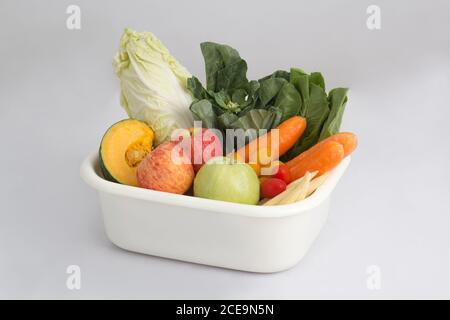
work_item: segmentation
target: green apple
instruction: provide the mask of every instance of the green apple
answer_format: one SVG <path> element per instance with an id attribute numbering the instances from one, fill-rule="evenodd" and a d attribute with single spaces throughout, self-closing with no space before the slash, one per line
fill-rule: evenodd
<path id="1" fill-rule="evenodd" d="M 204 165 L 201 168 L 197 174 L 194 181 L 194 196 L 210 199 L 247 204 L 257 204 L 260 197 L 260 189 L 259 180 L 254 170 L 248 164 L 235 162 L 231 159 L 223 157 L 215 157 L 210 160 Z"/>

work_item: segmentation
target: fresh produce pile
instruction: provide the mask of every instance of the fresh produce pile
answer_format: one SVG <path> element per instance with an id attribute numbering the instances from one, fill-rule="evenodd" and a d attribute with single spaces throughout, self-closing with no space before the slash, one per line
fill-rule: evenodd
<path id="1" fill-rule="evenodd" d="M 201 49 L 205 63 L 206 87 L 173 57 L 162 43 L 150 32 L 139 33 L 127 28 L 120 41 L 120 48 L 113 61 L 113 66 L 121 85 L 121 103 L 130 118 L 120 121 L 110 127 L 103 137 L 99 152 L 101 169 L 106 180 L 118 183 L 160 191 L 218 200 L 247 204 L 273 205 L 288 204 L 303 200 L 311 194 L 326 180 L 328 173 L 356 148 L 357 140 L 355 134 L 339 131 L 347 97 L 347 88 L 336 88 L 326 92 L 324 78 L 320 72 L 307 73 L 297 67 L 286 71 L 279 70 L 258 80 L 247 80 L 247 62 L 230 46 L 209 42 L 201 43 Z"/>

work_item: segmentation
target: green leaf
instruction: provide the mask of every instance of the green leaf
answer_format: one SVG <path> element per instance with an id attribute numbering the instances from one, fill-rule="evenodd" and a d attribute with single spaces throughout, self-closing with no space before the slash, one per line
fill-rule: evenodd
<path id="1" fill-rule="evenodd" d="M 232 123 L 236 121 L 239 117 L 236 114 L 232 113 L 224 113 L 217 117 L 217 121 L 221 130 L 222 128 L 223 130 L 229 128 Z"/>
<path id="2" fill-rule="evenodd" d="M 240 116 L 244 115 L 247 112 L 255 107 L 258 98 L 259 86 L 260 86 L 258 81 L 252 80 L 246 85 L 244 89 L 238 89 L 234 91 L 232 96 L 232 100 L 237 103 L 241 106 L 241 111 L 237 114 Z"/>
<path id="3" fill-rule="evenodd" d="M 261 81 L 271 78 L 281 78 L 287 80 L 285 81 L 289 81 L 290 77 L 290 73 L 286 71 L 282 70 L 277 70 L 277 71 L 258 80 Z"/>
<path id="4" fill-rule="evenodd" d="M 250 81 L 249 81 L 245 88 L 245 89 L 247 92 L 247 93 L 251 99 L 251 104 L 255 105 L 256 101 L 258 98 L 260 88 L 260 84 L 258 81 L 254 80 Z"/>
<path id="5" fill-rule="evenodd" d="M 206 87 L 208 91 L 218 91 L 221 89 L 239 88 L 241 85 L 245 85 L 248 81 L 246 77 L 247 65 L 245 61 L 240 57 L 238 52 L 230 46 L 211 42 L 201 43 L 201 50 L 204 57 L 206 76 Z"/>
<path id="6" fill-rule="evenodd" d="M 308 74 L 303 70 L 299 68 L 292 68 L 290 69 L 290 73 L 289 82 L 291 83 L 298 88 L 299 88 L 299 79 L 303 76 L 308 76 Z"/>
<path id="7" fill-rule="evenodd" d="M 283 85 L 287 83 L 286 79 L 280 78 L 270 78 L 260 81 L 260 83 L 259 98 L 262 106 L 268 106 L 270 103 L 277 95 L 283 86 Z"/>
<path id="8" fill-rule="evenodd" d="M 230 101 L 230 99 L 225 90 L 221 90 L 217 92 L 212 91 L 208 91 L 209 96 L 212 98 L 210 102 L 214 105 L 216 105 L 225 110 L 226 111 L 232 111 L 227 109 L 229 108 L 228 104 Z"/>
<path id="9" fill-rule="evenodd" d="M 247 69 L 247 64 L 243 59 L 233 64 L 225 66 L 224 68 L 217 71 L 216 80 L 216 91 L 222 89 L 229 90 L 241 88 L 245 86 L 248 82 L 246 77 Z"/>
<path id="10" fill-rule="evenodd" d="M 318 142 L 323 125 L 327 118 L 330 112 L 326 93 L 320 86 L 310 83 L 310 89 L 309 98 L 306 102 L 306 111 L 305 115 L 307 123 L 307 127 L 305 132 L 302 137 L 287 154 L 286 158 L 290 159 L 311 147 Z"/>
<path id="11" fill-rule="evenodd" d="M 216 116 L 213 110 L 213 106 L 209 100 L 204 99 L 192 103 L 190 107 L 190 109 L 193 114 L 195 119 L 198 120 L 202 121 L 202 127 L 209 128 L 217 128 L 216 123 Z"/>
<path id="12" fill-rule="evenodd" d="M 239 105 L 239 106 L 244 107 L 251 103 L 251 97 L 250 97 L 245 89 L 237 89 L 232 93 L 231 100 Z"/>
<path id="13" fill-rule="evenodd" d="M 187 87 L 193 97 L 194 98 L 198 100 L 205 99 L 209 98 L 208 97 L 208 93 L 203 87 L 199 79 L 193 76 L 193 77 L 187 79 Z"/>
<path id="14" fill-rule="evenodd" d="M 294 85 L 297 89 L 301 95 L 303 100 L 305 100 L 309 98 L 309 75 L 304 72 L 303 70 L 295 68 L 291 68 L 290 79 L 290 83 Z"/>
<path id="15" fill-rule="evenodd" d="M 309 77 L 309 82 L 312 83 L 313 83 L 319 86 L 323 89 L 326 90 L 325 85 L 325 81 L 321 73 L 319 72 L 312 72 Z"/>
<path id="16" fill-rule="evenodd" d="M 281 122 L 283 114 L 280 108 L 270 107 L 266 110 L 273 112 L 275 115 L 275 117 L 270 127 L 270 129 L 272 129 L 278 126 Z"/>
<path id="17" fill-rule="evenodd" d="M 295 87 L 291 83 L 287 82 L 282 86 L 279 92 L 276 99 L 274 106 L 275 108 L 279 108 L 282 113 L 281 121 L 287 120 L 287 119 L 298 114 L 300 110 L 302 103 L 301 97 Z"/>
<path id="18" fill-rule="evenodd" d="M 260 129 L 270 130 L 275 122 L 281 117 L 280 113 L 276 111 L 260 109 L 253 109 L 248 112 L 244 115 L 239 118 L 229 125 L 229 128 L 238 129 L 242 129 L 247 132 L 246 143 L 254 139 L 261 134 Z"/>
<path id="19" fill-rule="evenodd" d="M 290 77 L 290 83 L 294 85 L 297 90 L 300 94 L 302 99 L 302 104 L 299 111 L 299 116 L 306 117 L 306 110 L 308 103 L 310 93 L 310 76 L 300 69 L 296 68 L 291 68 Z"/>
<path id="20" fill-rule="evenodd" d="M 319 141 L 324 139 L 339 132 L 340 127 L 345 107 L 348 99 L 347 96 L 348 88 L 335 88 L 330 91 L 328 99 L 330 106 L 330 112 L 326 121 L 323 126 L 319 139 Z"/>
<path id="21" fill-rule="evenodd" d="M 273 124 L 277 117 L 277 113 L 273 111 L 261 109 L 253 109 L 248 112 L 243 116 L 240 117 L 229 126 L 236 129 L 241 128 L 245 130 L 253 128 L 254 129 L 271 129 Z"/>

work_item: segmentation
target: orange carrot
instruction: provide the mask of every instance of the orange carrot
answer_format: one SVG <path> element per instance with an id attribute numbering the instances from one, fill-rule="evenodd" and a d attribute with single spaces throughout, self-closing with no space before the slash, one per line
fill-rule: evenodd
<path id="1" fill-rule="evenodd" d="M 357 138 L 355 134 L 348 132 L 342 132 L 331 136 L 323 140 L 314 146 L 309 149 L 317 147 L 330 141 L 334 141 L 339 143 L 343 146 L 344 150 L 344 157 L 345 157 L 354 151 L 357 146 Z M 302 161 L 302 157 L 300 155 L 292 159 L 286 163 L 290 168 L 295 167 L 298 162 Z M 301 154 L 310 151 L 307 150 Z"/>
<path id="2" fill-rule="evenodd" d="M 293 116 L 280 124 L 275 130 L 278 129 L 279 142 L 278 145 L 278 156 L 282 155 L 290 149 L 302 135 L 306 128 L 306 119 L 299 116 Z M 275 160 L 275 154 L 272 159 L 272 152 L 269 150 L 274 150 L 276 147 L 272 145 L 271 141 L 273 129 L 267 133 L 252 141 L 237 151 L 235 154 L 239 154 L 243 159 L 245 156 L 245 162 L 249 161 L 251 153 L 257 151 L 269 148 L 267 156 L 271 158 L 270 160 Z"/>
<path id="3" fill-rule="evenodd" d="M 344 149 L 344 157 L 348 156 L 350 154 L 356 149 L 357 145 L 357 139 L 356 135 L 350 132 L 342 132 L 331 136 L 327 138 L 320 142 L 321 143 L 328 140 L 333 141 L 335 141 L 343 145 Z"/>
<path id="4" fill-rule="evenodd" d="M 291 170 L 292 179 L 295 180 L 304 176 L 307 171 L 311 172 L 318 171 L 317 177 L 331 170 L 339 164 L 344 157 L 344 149 L 343 145 L 335 141 L 330 140 L 315 145 L 287 163 Z M 295 160 L 295 165 L 292 165 L 291 161 Z"/>

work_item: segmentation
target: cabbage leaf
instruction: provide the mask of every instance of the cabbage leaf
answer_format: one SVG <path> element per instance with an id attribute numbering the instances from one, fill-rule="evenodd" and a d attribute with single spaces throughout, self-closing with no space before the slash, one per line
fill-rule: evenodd
<path id="1" fill-rule="evenodd" d="M 173 130 L 179 128 L 188 128 L 193 126 L 193 118 L 189 108 L 192 102 L 192 98 L 187 88 L 187 80 L 191 75 L 169 52 L 168 50 L 156 36 L 149 32 L 137 32 L 127 27 L 122 36 L 119 49 L 113 60 L 113 68 L 120 80 L 121 90 L 121 104 L 131 118 L 146 122 L 154 131 L 157 145 L 169 139 Z"/>

